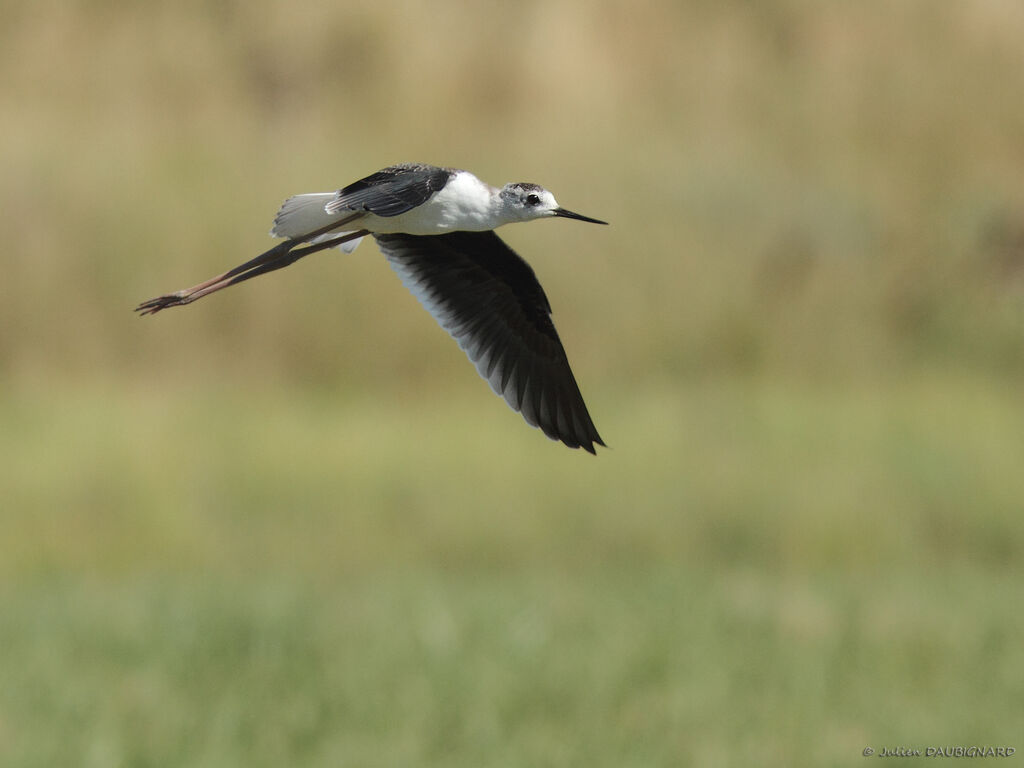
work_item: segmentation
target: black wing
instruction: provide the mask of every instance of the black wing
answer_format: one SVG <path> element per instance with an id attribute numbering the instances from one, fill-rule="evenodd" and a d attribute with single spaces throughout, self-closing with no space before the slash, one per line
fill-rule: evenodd
<path id="1" fill-rule="evenodd" d="M 492 232 L 456 232 L 441 235 L 373 234 L 381 249 L 404 283 L 447 332 L 453 336 L 497 394 L 501 395 L 531 426 L 540 427 L 548 437 L 595 454 L 594 444 L 604 445 L 590 417 L 551 318 L 551 307 L 531 267 Z"/>
<path id="2" fill-rule="evenodd" d="M 428 165 L 407 163 L 388 167 L 339 190 L 336 195 L 325 207 L 326 213 L 335 214 L 348 210 L 373 213 L 384 218 L 402 214 L 422 204 L 436 192 L 444 187 L 454 170 Z"/>

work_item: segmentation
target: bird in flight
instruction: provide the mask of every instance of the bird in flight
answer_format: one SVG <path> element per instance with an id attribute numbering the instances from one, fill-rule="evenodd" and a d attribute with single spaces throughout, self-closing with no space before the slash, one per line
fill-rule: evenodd
<path id="1" fill-rule="evenodd" d="M 455 340 L 498 395 L 549 438 L 595 454 L 595 445 L 605 446 L 589 414 L 550 316 L 551 306 L 531 267 L 492 231 L 500 225 L 556 216 L 603 225 L 607 223 L 563 209 L 548 190 L 532 183 L 511 183 L 496 189 L 467 171 L 407 162 L 388 167 L 334 192 L 295 195 L 283 202 L 270 234 L 285 240 L 255 258 L 195 286 L 143 302 L 135 309 L 141 316 L 184 305 L 229 286 L 284 267 L 311 253 L 337 246 L 349 254 L 365 236 L 372 235 L 383 254 L 409 290 Z"/>

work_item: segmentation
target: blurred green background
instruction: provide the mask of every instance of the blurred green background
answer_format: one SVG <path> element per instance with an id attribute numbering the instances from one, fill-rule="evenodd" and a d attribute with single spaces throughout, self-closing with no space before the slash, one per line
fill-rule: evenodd
<path id="1" fill-rule="evenodd" d="M 1024 744 L 1024 617 L 1021 612 L 1024 541 L 1024 6 L 1014 2 L 603 1 L 326 3 L 74 0 L 6 0 L 0 30 L 0 425 L 0 763 L 6 766 L 813 766 L 858 764 L 863 748 Z M 595 458 L 548 441 L 503 405 L 367 242 L 351 257 L 333 251 L 186 308 L 139 320 L 130 311 L 139 300 L 195 283 L 263 251 L 278 203 L 292 193 L 330 190 L 405 159 L 468 168 L 492 183 L 533 180 L 551 188 L 566 207 L 613 222 L 608 229 L 551 221 L 501 232 L 536 268 L 606 449 Z"/>

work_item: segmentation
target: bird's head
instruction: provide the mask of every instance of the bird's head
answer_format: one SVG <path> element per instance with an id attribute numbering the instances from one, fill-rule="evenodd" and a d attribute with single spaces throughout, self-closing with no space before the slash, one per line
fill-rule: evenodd
<path id="1" fill-rule="evenodd" d="M 504 211 L 513 221 L 525 221 L 554 216 L 575 219 L 591 223 L 606 224 L 608 223 L 578 214 L 560 207 L 551 192 L 536 184 L 521 182 L 506 184 L 500 191 L 500 197 Z"/>

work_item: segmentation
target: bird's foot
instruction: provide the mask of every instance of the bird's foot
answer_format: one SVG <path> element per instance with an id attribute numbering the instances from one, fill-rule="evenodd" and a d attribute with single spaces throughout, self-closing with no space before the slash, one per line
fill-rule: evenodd
<path id="1" fill-rule="evenodd" d="M 146 301 L 139 304 L 134 311 L 138 312 L 140 316 L 154 314 L 164 309 L 176 306 L 181 306 L 190 303 L 192 299 L 190 291 L 182 290 L 170 294 L 166 294 Z"/>

